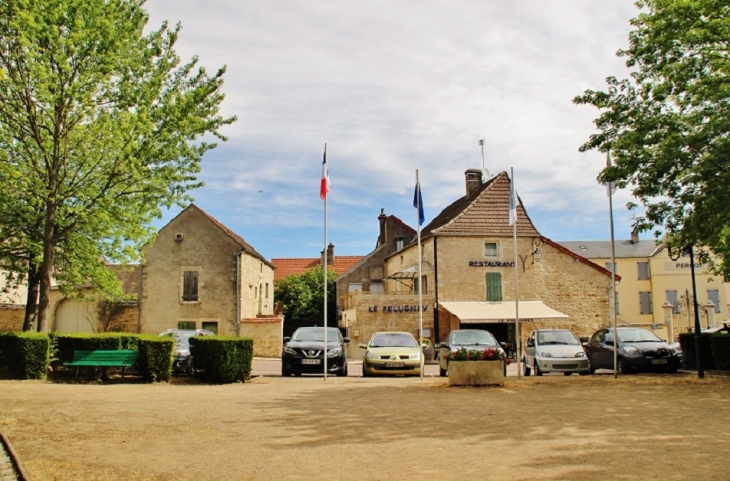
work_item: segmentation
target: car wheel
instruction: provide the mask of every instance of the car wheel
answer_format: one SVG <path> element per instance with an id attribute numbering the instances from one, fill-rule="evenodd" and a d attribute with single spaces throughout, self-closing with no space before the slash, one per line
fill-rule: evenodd
<path id="1" fill-rule="evenodd" d="M 291 371 L 287 369 L 282 365 L 281 373 L 282 377 L 289 377 L 292 375 Z"/>
<path id="2" fill-rule="evenodd" d="M 621 374 L 631 374 L 632 370 L 631 369 L 628 365 L 623 359 L 619 358 L 618 363 L 618 373 Z"/>
<path id="3" fill-rule="evenodd" d="M 531 370 L 527 363 L 526 358 L 523 361 L 523 373 L 525 377 L 529 377 L 531 373 Z"/>
<path id="4" fill-rule="evenodd" d="M 587 372 L 591 375 L 595 374 L 596 368 L 592 365 L 589 366 L 589 372 Z"/>
<path id="5" fill-rule="evenodd" d="M 677 373 L 678 369 L 678 366 L 673 366 L 675 367 L 670 367 L 667 371 L 667 373 L 672 374 L 673 374 Z"/>
<path id="6" fill-rule="evenodd" d="M 571 376 L 572 373 L 570 372 L 564 372 L 564 376 Z"/>
<path id="7" fill-rule="evenodd" d="M 363 362 L 362 373 L 362 377 L 370 377 L 370 375 L 367 371 Z"/>
<path id="8" fill-rule="evenodd" d="M 534 366 L 535 375 L 538 376 L 542 376 L 543 374 L 539 367 L 539 365 L 536 360 Z"/>
<path id="9" fill-rule="evenodd" d="M 444 369 L 439 366 L 439 373 L 440 377 L 446 377 L 447 375 L 447 370 Z"/>

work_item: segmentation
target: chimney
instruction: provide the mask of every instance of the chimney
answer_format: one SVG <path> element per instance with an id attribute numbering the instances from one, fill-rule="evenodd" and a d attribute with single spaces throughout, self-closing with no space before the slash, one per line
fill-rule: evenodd
<path id="1" fill-rule="evenodd" d="M 330 242 L 327 248 L 327 262 L 328 266 L 333 266 L 334 264 L 335 259 L 334 252 L 334 245 Z"/>
<path id="2" fill-rule="evenodd" d="M 636 227 L 634 227 L 631 232 L 631 243 L 634 244 L 638 244 L 639 242 L 639 238 L 638 231 Z"/>
<path id="3" fill-rule="evenodd" d="M 381 212 L 378 218 L 379 222 L 379 232 L 378 247 L 386 243 L 386 223 L 387 217 L 384 212 L 384 208 L 381 208 Z"/>
<path id="4" fill-rule="evenodd" d="M 470 197 L 482 184 L 482 171 L 479 169 L 474 169 L 472 168 L 465 171 L 466 191 L 466 197 Z"/>

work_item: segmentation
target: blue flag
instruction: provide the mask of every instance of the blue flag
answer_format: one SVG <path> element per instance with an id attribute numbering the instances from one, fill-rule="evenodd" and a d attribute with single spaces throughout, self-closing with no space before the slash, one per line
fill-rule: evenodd
<path id="1" fill-rule="evenodd" d="M 422 198 L 420 186 L 420 182 L 417 180 L 414 194 L 413 205 L 418 211 L 419 221 L 419 225 L 423 225 L 424 221 L 425 221 L 425 217 Z"/>

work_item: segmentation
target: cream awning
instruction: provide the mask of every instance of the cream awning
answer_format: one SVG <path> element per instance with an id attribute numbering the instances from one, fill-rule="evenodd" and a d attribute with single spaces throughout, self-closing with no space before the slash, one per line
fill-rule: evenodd
<path id="1" fill-rule="evenodd" d="M 418 266 L 419 265 L 415 264 L 403 270 L 390 275 L 386 278 L 396 280 L 413 279 L 418 277 Z M 434 272 L 433 266 L 427 261 L 423 261 L 421 265 L 421 273 L 424 274 Z"/>
<path id="2" fill-rule="evenodd" d="M 459 318 L 461 323 L 506 323 L 515 322 L 516 310 L 514 301 L 504 301 L 502 302 L 440 302 L 440 306 Z M 551 319 L 568 319 L 568 316 L 547 306 L 541 301 L 519 301 L 519 321 L 525 321 Z"/>

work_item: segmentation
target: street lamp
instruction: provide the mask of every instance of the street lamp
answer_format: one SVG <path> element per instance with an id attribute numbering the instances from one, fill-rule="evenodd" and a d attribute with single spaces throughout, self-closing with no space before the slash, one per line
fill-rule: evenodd
<path id="1" fill-rule="evenodd" d="M 695 273 L 695 265 L 694 260 L 693 245 L 691 244 L 683 248 L 672 251 L 672 247 L 667 243 L 668 255 L 673 261 L 677 261 L 682 255 L 689 255 L 691 272 L 694 312 L 694 322 L 695 342 L 696 360 L 698 375 L 700 379 L 704 378 L 704 371 L 702 362 L 701 331 L 699 315 L 699 308 L 697 300 L 697 295 Z"/>

